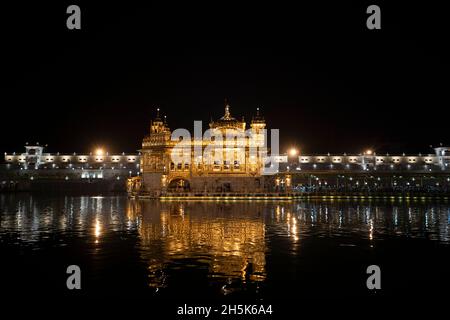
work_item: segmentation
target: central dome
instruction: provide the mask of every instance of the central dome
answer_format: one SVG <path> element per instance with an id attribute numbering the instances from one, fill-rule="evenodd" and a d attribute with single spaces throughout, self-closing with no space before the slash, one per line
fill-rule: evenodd
<path id="1" fill-rule="evenodd" d="M 229 104 L 225 104 L 225 114 L 219 119 L 215 121 L 211 121 L 210 124 L 210 128 L 219 129 L 238 129 L 245 130 L 245 123 L 244 121 L 240 121 L 231 116 Z"/>

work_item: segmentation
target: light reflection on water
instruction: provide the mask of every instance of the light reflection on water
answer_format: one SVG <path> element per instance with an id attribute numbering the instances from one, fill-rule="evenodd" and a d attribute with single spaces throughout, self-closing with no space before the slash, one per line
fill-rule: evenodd
<path id="1" fill-rule="evenodd" d="M 135 249 L 148 271 L 148 287 L 155 289 L 170 287 L 170 276 L 181 270 L 202 269 L 211 283 L 217 283 L 223 294 L 227 294 L 235 286 L 263 283 L 271 276 L 268 270 L 274 270 L 268 263 L 268 259 L 275 254 L 281 254 L 282 264 L 288 264 L 305 249 L 304 240 L 312 239 L 335 239 L 336 246 L 363 247 L 371 248 L 381 241 L 394 237 L 432 240 L 442 244 L 449 244 L 450 207 L 446 203 L 440 204 L 413 202 L 409 203 L 307 202 L 171 202 L 130 200 L 123 196 L 97 197 L 40 197 L 25 195 L 0 195 L 0 239 L 5 246 L 12 247 L 31 246 L 36 249 L 45 250 L 45 239 L 56 238 L 59 246 L 68 245 L 68 236 L 81 238 L 96 249 L 89 254 L 99 255 L 108 248 L 107 253 L 99 258 L 107 265 L 123 253 L 121 247 L 114 248 L 108 247 L 108 241 L 117 234 L 116 243 L 120 243 L 123 233 L 137 234 Z"/>
<path id="2" fill-rule="evenodd" d="M 165 262 L 178 260 L 189 259 L 191 263 L 208 265 L 209 276 L 216 278 L 235 278 L 244 281 L 262 281 L 265 277 L 265 255 L 266 251 L 264 218 L 261 213 L 263 208 L 253 208 L 247 204 L 241 203 L 230 204 L 201 202 L 196 203 L 146 201 L 129 201 L 128 205 L 127 216 L 129 220 L 137 223 L 142 243 L 142 254 L 144 259 L 149 261 L 150 285 L 157 287 L 164 286 L 164 276 L 160 272 Z M 161 254 L 154 256 L 155 251 Z"/>

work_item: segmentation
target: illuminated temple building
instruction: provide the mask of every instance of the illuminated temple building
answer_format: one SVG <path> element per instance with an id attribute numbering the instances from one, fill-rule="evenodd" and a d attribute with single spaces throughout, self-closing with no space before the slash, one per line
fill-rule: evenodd
<path id="1" fill-rule="evenodd" d="M 370 150 L 354 154 L 305 154 L 300 152 L 279 154 L 267 148 L 266 123 L 258 108 L 248 125 L 242 117 L 240 121 L 231 115 L 230 106 L 226 103 L 223 117 L 211 122 L 205 132 L 194 125 L 194 136 L 176 135 L 180 129 L 171 131 L 165 117 L 161 117 L 158 110 L 156 117 L 150 124 L 150 133 L 142 140 L 142 149 L 137 153 L 109 153 L 105 150 L 87 153 L 45 153 L 43 145 L 26 145 L 23 153 L 4 153 L 4 162 L 0 167 L 0 191 L 23 191 L 40 190 L 51 185 L 59 189 L 73 186 L 82 190 L 92 185 L 98 191 L 128 191 L 129 196 L 148 197 L 173 197 L 273 196 L 277 194 L 321 193 L 366 194 L 377 192 L 394 194 L 414 192 L 419 195 L 430 193 L 442 193 L 446 195 L 450 192 L 450 148 L 440 145 L 429 153 L 419 154 L 383 154 Z"/>
<path id="2" fill-rule="evenodd" d="M 384 155 L 369 151 L 358 154 L 340 154 L 298 155 L 276 154 L 268 155 L 264 134 L 267 124 L 258 111 L 252 119 L 248 131 L 244 119 L 239 121 L 230 114 L 230 106 L 226 103 L 224 116 L 209 123 L 210 136 L 192 137 L 182 142 L 174 138 L 165 118 L 160 117 L 159 113 L 150 125 L 150 133 L 142 141 L 140 176 L 129 179 L 127 187 L 129 194 L 149 197 L 172 196 L 237 196 L 241 195 L 272 196 L 277 193 L 306 192 L 366 192 L 441 192 L 448 193 L 450 184 L 450 149 L 442 146 L 434 149 L 434 154 L 404 155 Z M 223 148 L 218 149 L 221 157 L 217 157 L 217 149 L 208 150 L 217 135 L 222 136 Z M 262 174 L 268 163 L 277 165 L 277 170 L 269 174 Z M 258 152 L 251 152 L 256 145 Z"/>
<path id="3" fill-rule="evenodd" d="M 262 192 L 265 188 L 264 183 L 264 178 L 261 174 L 266 153 L 264 139 L 265 120 L 259 113 L 259 109 L 252 120 L 248 132 L 244 119 L 238 120 L 231 115 L 230 106 L 226 103 L 224 116 L 209 123 L 209 134 L 207 140 L 203 136 L 191 138 L 183 143 L 172 139 L 172 133 L 168 126 L 167 122 L 158 115 L 150 124 L 150 134 L 143 139 L 141 154 L 141 176 L 130 180 L 129 190 L 156 196 L 169 192 L 188 192 L 209 194 L 214 193 L 227 193 L 231 192 L 246 193 Z"/>

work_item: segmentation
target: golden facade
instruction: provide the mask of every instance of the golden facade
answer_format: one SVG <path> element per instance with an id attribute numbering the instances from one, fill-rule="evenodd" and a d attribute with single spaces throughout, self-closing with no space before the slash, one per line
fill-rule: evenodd
<path id="1" fill-rule="evenodd" d="M 150 134 L 143 138 L 141 154 L 141 176 L 128 180 L 128 189 L 130 193 L 157 197 L 166 194 L 215 194 L 256 193 L 265 191 L 264 180 L 261 174 L 264 166 L 264 159 L 267 151 L 265 147 L 265 130 L 266 122 L 257 109 L 257 114 L 253 117 L 248 129 L 244 118 L 238 120 L 231 115 L 230 106 L 226 103 L 224 116 L 217 120 L 209 122 L 209 129 L 200 137 L 178 137 L 178 131 L 171 131 L 165 118 L 160 117 L 159 112 L 150 125 Z"/>

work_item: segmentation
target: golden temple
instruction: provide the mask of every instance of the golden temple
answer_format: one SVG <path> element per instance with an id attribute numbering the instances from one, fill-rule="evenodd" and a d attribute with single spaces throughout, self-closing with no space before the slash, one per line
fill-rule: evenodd
<path id="1" fill-rule="evenodd" d="M 230 106 L 226 102 L 224 115 L 217 120 L 209 122 L 209 130 L 199 136 L 190 137 L 180 136 L 177 130 L 171 131 L 165 118 L 161 117 L 158 110 L 156 117 L 150 124 L 150 133 L 143 138 L 141 153 L 141 175 L 128 180 L 128 193 L 156 197 L 168 194 L 186 194 L 207 195 L 215 193 L 234 193 L 251 194 L 265 191 L 264 176 L 261 174 L 267 149 L 265 145 L 265 131 L 266 123 L 258 108 L 256 114 L 251 121 L 248 129 L 244 118 L 238 120 L 231 115 Z"/>

